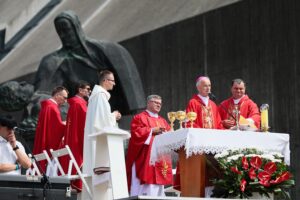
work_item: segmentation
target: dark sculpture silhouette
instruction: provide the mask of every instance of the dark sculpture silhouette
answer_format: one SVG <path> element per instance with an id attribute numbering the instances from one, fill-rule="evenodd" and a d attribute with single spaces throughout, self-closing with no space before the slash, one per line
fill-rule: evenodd
<path id="1" fill-rule="evenodd" d="M 33 85 L 27 83 L 25 82 L 9 81 L 0 85 L 0 107 L 5 111 L 11 112 L 16 111 L 22 110 L 31 101 L 31 97 L 33 96 L 34 90 Z"/>
<path id="2" fill-rule="evenodd" d="M 58 50 L 44 57 L 39 66 L 34 85 L 35 87 L 35 91 L 51 91 L 56 85 L 63 85 L 69 89 L 71 96 L 75 94 L 74 85 L 77 81 L 82 80 L 89 82 L 92 86 L 99 83 L 97 73 L 102 70 L 107 69 L 113 71 L 115 75 L 117 85 L 113 91 L 111 102 L 112 109 L 117 109 L 123 113 L 121 114 L 127 114 L 145 107 L 145 97 L 140 77 L 134 62 L 127 50 L 118 44 L 109 42 L 97 41 L 92 39 L 86 38 L 76 14 L 71 11 L 64 11 L 55 18 L 54 22 L 56 30 L 62 42 L 62 47 Z"/>

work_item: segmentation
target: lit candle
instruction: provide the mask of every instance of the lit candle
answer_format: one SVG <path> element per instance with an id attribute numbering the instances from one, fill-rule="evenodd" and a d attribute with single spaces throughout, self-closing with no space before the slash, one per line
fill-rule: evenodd
<path id="1" fill-rule="evenodd" d="M 267 132 L 269 128 L 268 119 L 268 108 L 269 108 L 268 104 L 264 104 L 260 107 L 261 115 L 261 130 L 265 132 Z"/>

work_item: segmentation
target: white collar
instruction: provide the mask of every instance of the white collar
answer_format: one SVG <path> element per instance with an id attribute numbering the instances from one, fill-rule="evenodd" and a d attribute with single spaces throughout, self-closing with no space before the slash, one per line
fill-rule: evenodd
<path id="1" fill-rule="evenodd" d="M 48 99 L 58 105 L 58 103 L 52 98 Z"/>
<path id="2" fill-rule="evenodd" d="M 233 99 L 234 103 L 234 104 L 238 104 L 240 101 L 244 96 L 244 94 L 241 98 L 237 99 Z"/>
<path id="3" fill-rule="evenodd" d="M 109 100 L 111 96 L 109 92 L 106 90 L 100 85 L 95 85 L 92 92 L 91 97 L 96 94 L 100 92 L 104 93 L 107 99 L 108 100 Z"/>
<path id="4" fill-rule="evenodd" d="M 8 140 L 4 139 L 1 135 L 0 138 L 0 143 L 6 143 L 7 141 Z"/>
<path id="5" fill-rule="evenodd" d="M 158 118 L 158 114 L 156 113 L 154 113 L 148 110 L 145 111 L 149 113 L 148 114 L 152 117 Z"/>
<path id="6" fill-rule="evenodd" d="M 206 106 L 208 106 L 209 100 L 209 96 L 205 97 L 204 97 L 199 94 L 198 93 L 198 97 L 203 101 Z"/>

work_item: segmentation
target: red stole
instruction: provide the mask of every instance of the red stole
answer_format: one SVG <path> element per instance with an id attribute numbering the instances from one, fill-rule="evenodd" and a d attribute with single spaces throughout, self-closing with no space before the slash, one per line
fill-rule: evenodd
<path id="1" fill-rule="evenodd" d="M 38 122 L 36 130 L 35 139 L 34 143 L 33 154 L 37 154 L 42 153 L 43 150 L 47 150 L 47 152 L 50 156 L 50 149 L 54 149 L 54 150 L 58 149 L 64 134 L 65 126 L 62 122 L 60 112 L 58 105 L 51 100 L 48 99 L 41 102 L 41 109 L 39 115 Z M 45 172 L 46 166 L 46 162 L 41 162 L 41 166 L 43 171 Z"/>
<path id="2" fill-rule="evenodd" d="M 172 165 L 170 157 L 164 157 L 161 161 L 156 163 L 154 167 L 149 164 L 150 158 L 151 149 L 153 140 L 155 136 L 153 134 L 149 145 L 144 144 L 147 139 L 152 128 L 157 126 L 164 127 L 168 130 L 170 130 L 170 127 L 166 120 L 159 116 L 158 118 L 152 117 L 145 111 L 133 117 L 131 124 L 131 137 L 129 143 L 127 155 L 126 160 L 126 167 L 129 192 L 131 184 L 132 169 L 133 163 L 135 163 L 136 169 L 136 176 L 138 177 L 142 184 L 158 184 L 163 185 L 172 183 Z"/>

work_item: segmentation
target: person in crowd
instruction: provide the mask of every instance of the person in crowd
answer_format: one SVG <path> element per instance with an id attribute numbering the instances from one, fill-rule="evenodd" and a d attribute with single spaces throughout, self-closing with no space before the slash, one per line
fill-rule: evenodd
<path id="1" fill-rule="evenodd" d="M 167 157 L 163 157 L 160 162 L 155 163 L 155 167 L 149 164 L 150 155 L 153 139 L 158 135 L 170 130 L 170 127 L 165 119 L 157 114 L 160 112 L 162 104 L 162 98 L 157 95 L 150 95 L 147 99 L 147 106 L 146 110 L 134 116 L 134 117 L 131 123 L 131 137 L 129 141 L 128 151 L 126 161 L 126 167 L 129 191 L 131 196 L 141 195 L 160 196 L 164 196 L 164 185 L 171 184 L 173 180 L 172 177 L 172 166 L 171 159 Z"/>
<path id="2" fill-rule="evenodd" d="M 26 169 L 31 167 L 31 162 L 25 151 L 25 150 L 22 144 L 18 141 L 17 141 L 15 136 L 14 129 L 17 125 L 17 124 L 14 119 L 13 119 L 9 116 L 0 116 L 0 174 L 22 175 L 21 174 L 21 167 L 25 168 Z"/>
<path id="3" fill-rule="evenodd" d="M 87 101 L 90 95 L 91 91 L 90 84 L 85 81 L 79 81 L 76 86 L 76 95 L 73 97 L 68 99 L 69 107 L 66 124 L 66 129 L 64 137 L 64 145 L 68 145 L 72 152 L 79 167 L 82 168 L 83 162 L 83 150 L 84 130 L 86 117 L 87 107 Z M 75 180 L 70 182 L 73 189 L 74 187 L 80 193 L 82 189 L 82 184 L 81 180 Z M 61 162 L 66 174 L 68 171 L 69 159 L 62 157 Z M 76 174 L 76 170 L 77 169 L 73 168 L 72 174 Z"/>
<path id="4" fill-rule="evenodd" d="M 50 156 L 50 149 L 57 150 L 61 145 L 65 130 L 66 125 L 64 121 L 62 121 L 59 106 L 63 105 L 67 101 L 68 95 L 68 91 L 65 87 L 59 86 L 53 89 L 52 94 L 50 99 L 45 100 L 41 102 L 41 109 L 39 113 L 38 122 L 36 130 L 35 140 L 34 141 L 33 154 L 38 154 L 43 152 L 43 150 L 46 150 Z M 42 172 L 46 172 L 46 161 L 40 162 Z"/>
<path id="5" fill-rule="evenodd" d="M 238 117 L 239 123 L 244 124 L 255 125 L 256 129 L 260 127 L 260 113 L 258 108 L 256 104 L 245 94 L 246 90 L 246 86 L 245 82 L 241 79 L 237 78 L 237 79 L 232 80 L 231 86 L 231 90 L 232 96 L 229 98 L 223 101 L 219 106 L 219 111 L 221 116 L 223 128 L 229 129 L 235 126 L 236 126 L 236 120 Z M 243 118 L 244 120 L 240 119 Z"/>
<path id="6" fill-rule="evenodd" d="M 95 85 L 92 92 L 88 102 L 88 107 L 86 116 L 86 120 L 84 132 L 84 155 L 83 172 L 86 174 L 92 174 L 93 172 L 95 156 L 95 144 L 89 137 L 89 135 L 94 134 L 98 132 L 105 127 L 116 127 L 117 123 L 116 121 L 121 119 L 121 114 L 119 111 L 115 111 L 111 112 L 111 108 L 109 102 L 111 96 L 108 91 L 112 90 L 114 88 L 115 84 L 114 74 L 111 71 L 106 70 L 99 72 L 99 85 Z"/>

